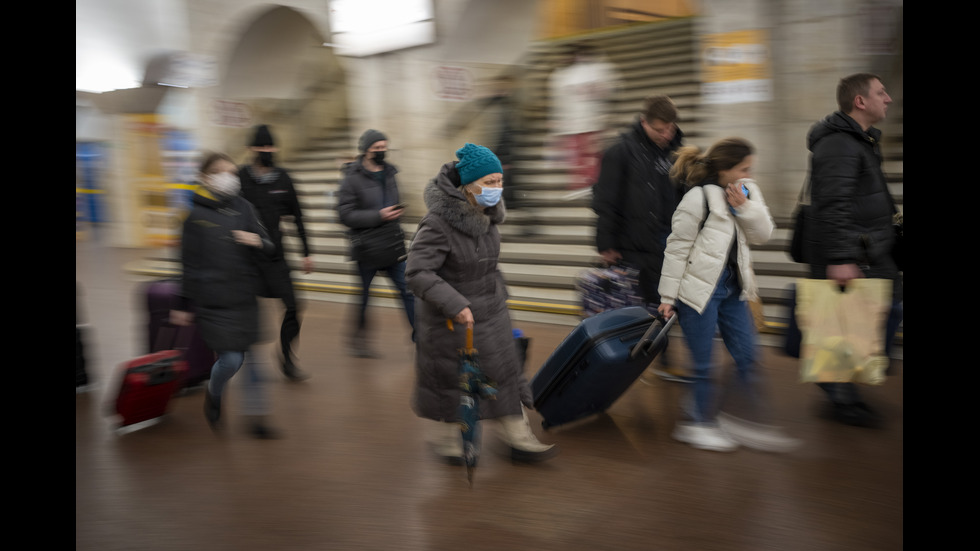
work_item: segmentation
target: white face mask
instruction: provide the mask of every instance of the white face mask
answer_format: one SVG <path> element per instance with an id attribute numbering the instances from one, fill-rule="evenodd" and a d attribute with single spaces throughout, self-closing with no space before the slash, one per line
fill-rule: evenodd
<path id="1" fill-rule="evenodd" d="M 238 176 L 229 172 L 223 172 L 215 174 L 208 175 L 211 190 L 218 194 L 225 196 L 233 196 L 238 194 L 241 188 L 241 183 Z"/>

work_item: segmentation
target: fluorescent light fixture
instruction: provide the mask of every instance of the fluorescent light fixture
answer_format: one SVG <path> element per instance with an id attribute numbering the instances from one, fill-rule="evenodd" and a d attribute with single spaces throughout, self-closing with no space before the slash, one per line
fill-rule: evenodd
<path id="1" fill-rule="evenodd" d="M 432 0 L 330 0 L 330 16 L 332 41 L 323 45 L 334 47 L 337 55 L 361 57 L 432 43 L 435 39 Z"/>

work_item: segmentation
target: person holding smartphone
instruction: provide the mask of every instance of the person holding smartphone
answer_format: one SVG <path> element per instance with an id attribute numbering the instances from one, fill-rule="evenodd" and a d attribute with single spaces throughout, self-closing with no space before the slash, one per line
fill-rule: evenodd
<path id="1" fill-rule="evenodd" d="M 370 129 L 363 133 L 358 142 L 359 154 L 355 160 L 344 165 L 342 169 L 343 177 L 338 194 L 337 210 L 341 221 L 353 234 L 386 224 L 398 224 L 406 206 L 401 202 L 396 178 L 397 168 L 387 161 L 388 143 L 387 137 L 379 131 Z M 357 262 L 362 285 L 356 323 L 349 337 L 350 353 L 356 357 L 372 358 L 379 356 L 370 343 L 367 314 L 371 283 L 378 272 L 384 272 L 391 280 L 399 292 L 409 324 L 412 329 L 412 339 L 414 343 L 414 298 L 407 288 L 405 282 L 405 258 L 400 259 L 388 266 L 376 266 L 357 257 L 355 250 L 352 258 Z"/>
<path id="2" fill-rule="evenodd" d="M 662 300 L 658 310 L 666 319 L 677 314 L 692 358 L 694 372 L 688 419 L 678 424 L 673 433 L 674 438 L 698 448 L 716 451 L 733 451 L 741 445 L 769 451 L 789 451 L 798 443 L 769 424 L 758 368 L 755 324 L 747 302 L 758 298 L 749 245 L 767 243 L 775 227 L 759 186 L 750 178 L 754 159 L 753 145 L 741 138 L 729 138 L 717 142 L 705 152 L 696 147 L 681 148 L 669 175 L 688 189 L 672 217 L 671 232 L 667 240 L 659 289 Z M 725 395 L 724 413 L 717 413 L 712 356 L 717 329 L 736 364 L 733 385 Z"/>

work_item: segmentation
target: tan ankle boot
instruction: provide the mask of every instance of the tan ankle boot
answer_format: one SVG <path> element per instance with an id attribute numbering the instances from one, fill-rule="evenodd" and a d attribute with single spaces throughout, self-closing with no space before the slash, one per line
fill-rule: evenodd
<path id="1" fill-rule="evenodd" d="M 557 454 L 557 446 L 541 443 L 532 431 L 526 413 L 522 411 L 522 415 L 517 415 L 502 417 L 497 419 L 501 439 L 511 447 L 511 458 L 518 461 L 533 462 L 549 459 Z"/>
<path id="2" fill-rule="evenodd" d="M 451 464 L 458 465 L 462 464 L 463 450 L 462 437 L 459 425 L 453 422 L 442 422 L 428 419 L 424 419 L 426 426 L 426 440 L 435 454 Z"/>

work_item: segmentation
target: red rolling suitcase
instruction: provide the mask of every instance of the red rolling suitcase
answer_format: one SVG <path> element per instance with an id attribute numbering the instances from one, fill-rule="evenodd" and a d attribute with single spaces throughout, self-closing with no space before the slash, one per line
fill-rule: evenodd
<path id="1" fill-rule="evenodd" d="M 113 413 L 119 416 L 119 429 L 128 427 L 158 419 L 166 413 L 172 396 L 183 386 L 189 368 L 184 350 L 170 349 L 143 355 L 123 363 L 120 386 L 113 405 Z M 187 334 L 188 328 L 169 328 L 173 332 Z"/>
<path id="2" fill-rule="evenodd" d="M 167 350 L 138 357 L 123 364 L 123 374 L 120 389 L 115 401 L 115 412 L 120 418 L 119 428 L 127 427 L 162 417 L 167 411 L 171 397 L 179 388 L 187 370 L 187 366 L 183 352 L 175 350 Z"/>

